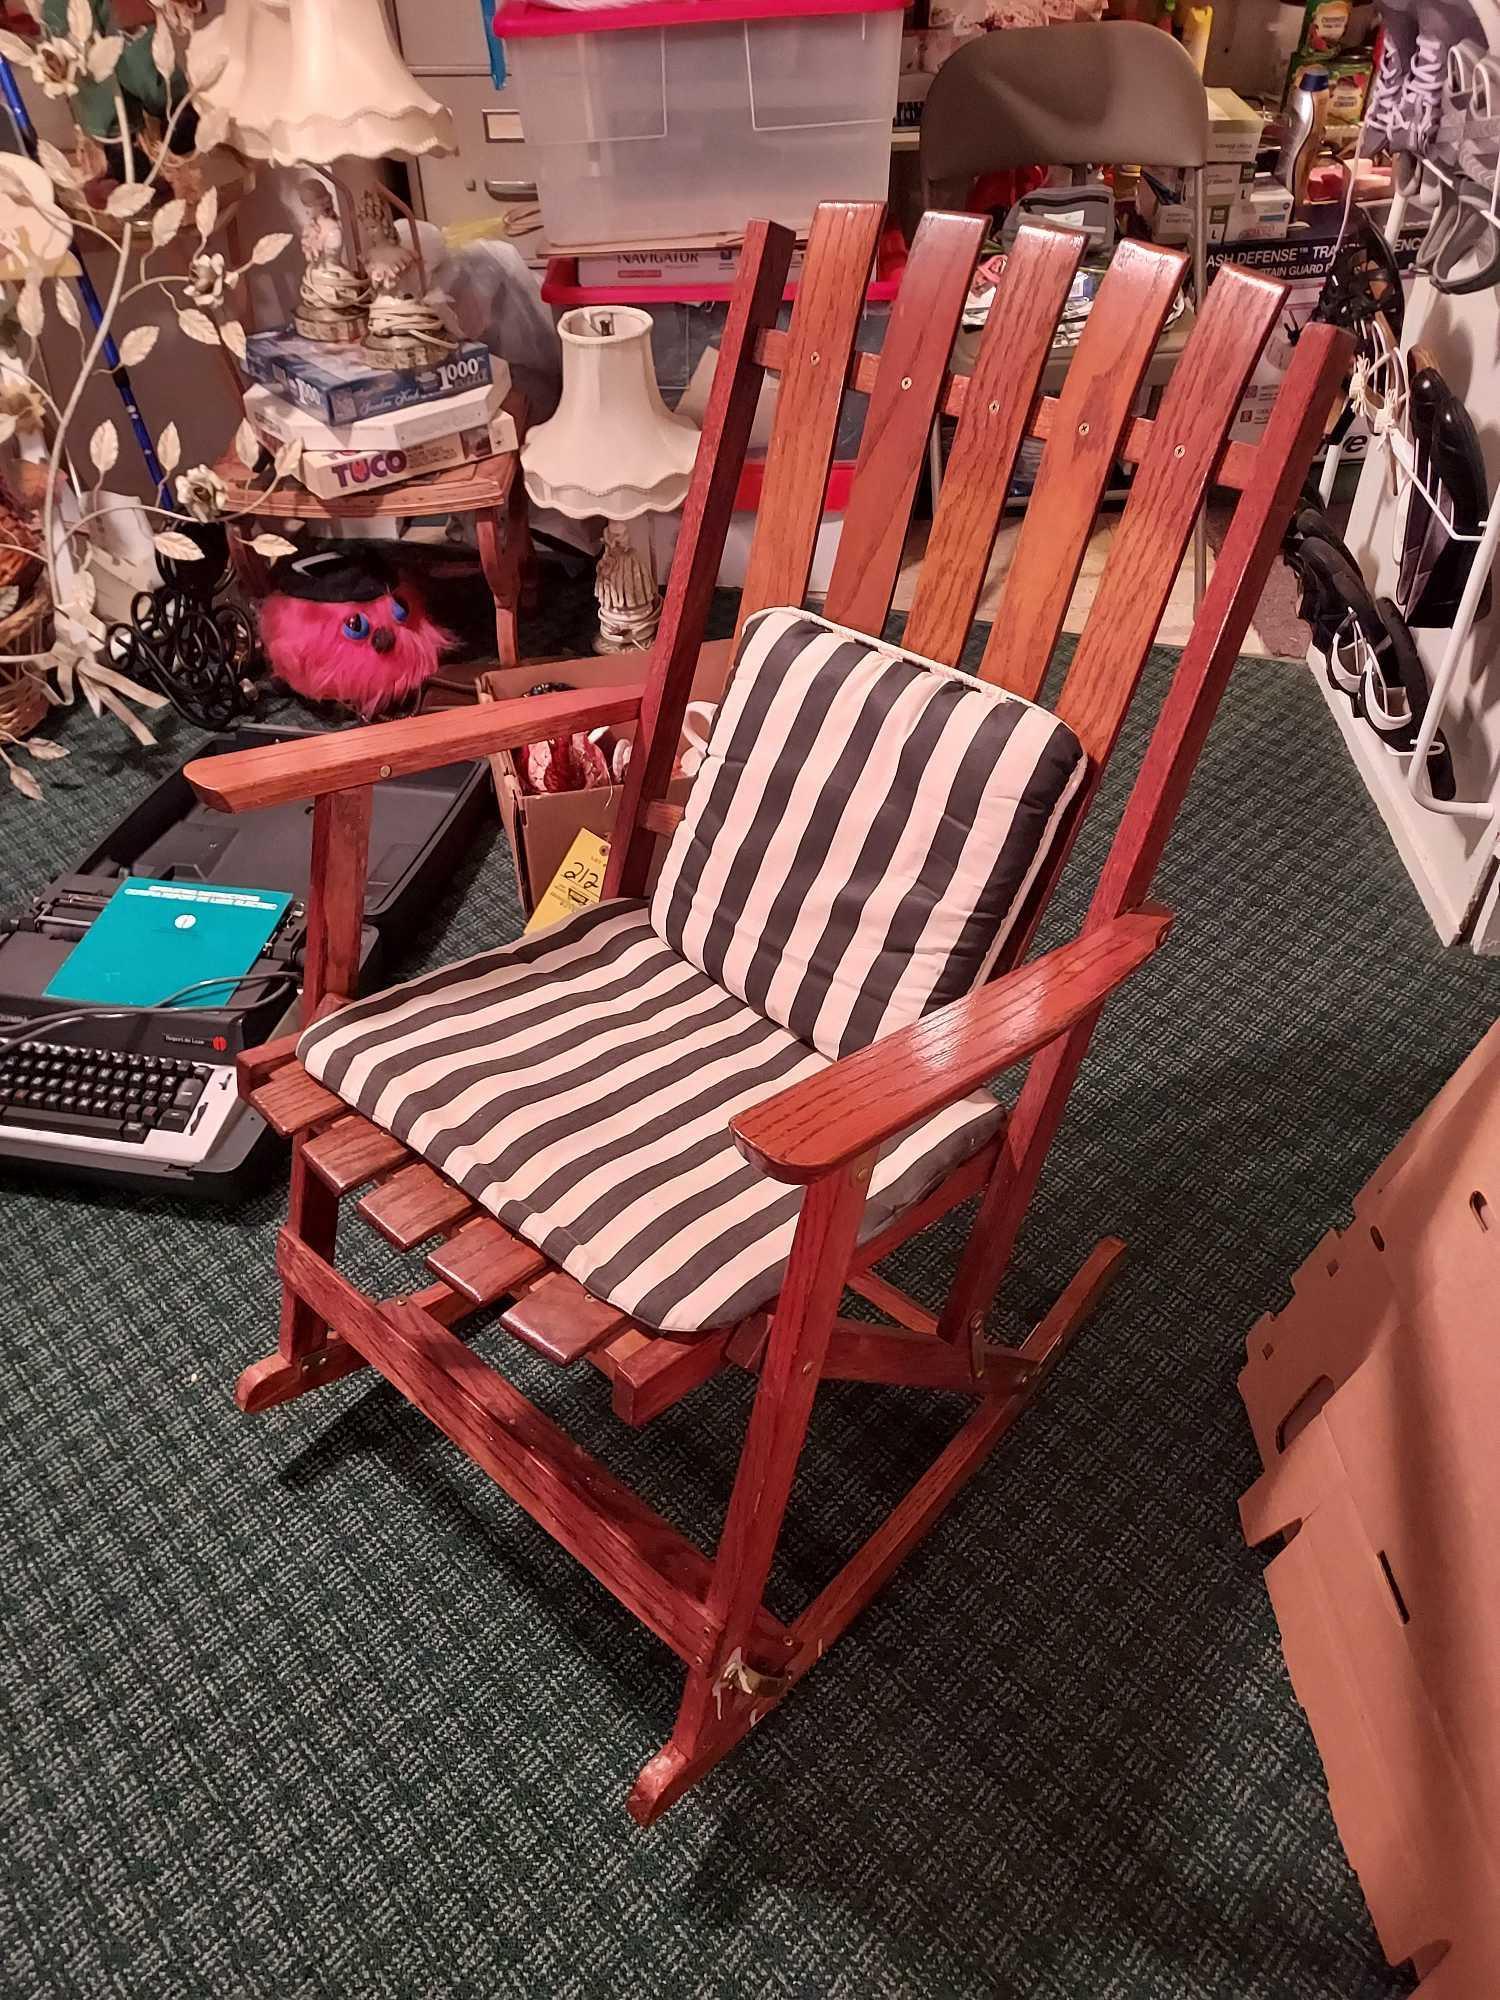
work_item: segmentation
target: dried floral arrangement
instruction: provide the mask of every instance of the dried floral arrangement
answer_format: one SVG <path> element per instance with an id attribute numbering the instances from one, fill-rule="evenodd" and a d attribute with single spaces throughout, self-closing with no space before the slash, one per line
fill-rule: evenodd
<path id="1" fill-rule="evenodd" d="M 115 421 L 98 422 L 86 439 L 74 435 L 80 406 L 91 378 L 112 373 L 105 357 L 119 309 L 140 294 L 155 292 L 171 305 L 178 335 L 243 359 L 245 335 L 231 304 L 249 269 L 276 261 L 292 241 L 290 232 L 262 235 L 237 269 L 212 247 L 221 197 L 211 168 L 223 158 L 226 117 L 197 99 L 216 78 L 189 85 L 182 55 L 202 0 L 21 0 L 36 25 L 35 37 L 0 30 L 0 53 L 51 98 L 67 98 L 80 134 L 72 155 L 40 139 L 34 153 L 0 158 L 0 256 L 17 297 L 0 324 L 0 445 L 15 440 L 31 480 L 35 532 L 0 487 L 0 756 L 13 786 L 29 799 L 43 796 L 31 765 L 66 756 L 65 746 L 34 734 L 37 711 L 83 700 L 96 716 L 107 711 L 142 744 L 155 741 L 141 711 L 160 709 L 167 698 L 123 674 L 107 655 L 106 626 L 95 608 L 99 578 L 106 570 L 135 583 L 104 544 L 101 490 L 122 449 Z M 156 551 L 177 563 L 201 559 L 190 525 L 229 519 L 225 482 L 208 464 L 184 466 L 176 425 L 169 423 L 154 442 L 164 484 L 149 508 Z M 44 384 L 37 353 L 50 313 L 77 335 L 80 359 L 71 386 L 59 401 Z M 81 310 L 65 265 L 69 249 L 87 239 L 110 262 L 108 284 L 99 286 L 99 322 Z M 147 323 L 128 330 L 118 340 L 118 361 L 129 369 L 150 357 L 164 329 Z M 164 250 L 181 240 L 190 248 L 185 272 L 153 268 Z M 233 448 L 247 468 L 256 465 L 262 447 L 242 423 Z M 268 558 L 294 552 L 285 538 L 263 533 L 251 545 Z M 294 474 L 301 446 L 289 445 L 276 456 L 275 480 Z M 19 651 L 11 643 L 18 629 L 43 634 L 50 621 L 50 642 Z"/>

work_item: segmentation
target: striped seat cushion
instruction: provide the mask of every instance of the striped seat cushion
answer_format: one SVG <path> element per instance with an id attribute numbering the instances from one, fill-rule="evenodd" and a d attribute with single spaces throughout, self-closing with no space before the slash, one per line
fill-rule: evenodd
<path id="1" fill-rule="evenodd" d="M 394 1134 L 599 1297 L 653 1328 L 689 1332 L 736 1321 L 776 1296 L 789 1253 L 802 1190 L 769 1180 L 737 1153 L 727 1125 L 732 1114 L 827 1066 L 825 1059 L 685 962 L 655 935 L 644 900 L 601 904 L 530 937 L 348 1006 L 305 1031 L 297 1052 L 308 1070 L 359 1112 Z M 981 1091 L 889 1145 L 875 1166 L 863 1229 L 872 1235 L 975 1150 L 999 1125 L 1000 1107 Z"/>
<path id="2" fill-rule="evenodd" d="M 1072 731 L 1048 712 L 997 688 L 796 610 L 766 610 L 747 623 L 733 675 L 652 899 L 652 923 L 672 949 L 753 1008 L 830 1057 L 861 1047 L 975 986 L 996 963 L 1084 771 L 1084 754 Z"/>

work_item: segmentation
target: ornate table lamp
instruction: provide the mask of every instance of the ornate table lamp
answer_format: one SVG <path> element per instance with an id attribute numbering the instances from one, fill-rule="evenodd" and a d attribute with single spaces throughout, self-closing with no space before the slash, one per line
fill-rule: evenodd
<path id="1" fill-rule="evenodd" d="M 189 50 L 189 73 L 203 107 L 227 120 L 226 140 L 249 158 L 327 169 L 342 157 L 378 160 L 454 149 L 452 114 L 413 78 L 397 49 L 381 0 L 226 0 L 224 14 L 195 32 Z M 403 297 L 395 280 L 377 286 L 373 305 L 363 263 L 358 221 L 348 189 L 329 174 L 338 203 L 340 244 L 322 240 L 309 260 L 297 322 L 311 337 L 341 339 L 369 337 L 405 358 L 432 358 L 454 344 L 436 307 L 424 298 Z M 303 237 L 316 230 L 320 218 L 312 213 Z"/>
<path id="2" fill-rule="evenodd" d="M 203 106 L 221 111 L 229 120 L 228 141 L 245 155 L 283 165 L 328 165 L 342 157 L 377 159 L 453 150 L 454 134 L 450 111 L 427 93 L 408 70 L 396 46 L 380 0 L 228 0 L 222 17 L 199 28 L 190 46 L 189 70 Z"/>
<path id="3" fill-rule="evenodd" d="M 604 544 L 596 572 L 595 593 L 601 610 L 596 652 L 648 649 L 655 636 L 661 610 L 646 515 L 675 511 L 685 498 L 698 442 L 696 426 L 665 409 L 651 368 L 651 315 L 637 308 L 597 305 L 573 309 L 562 316 L 558 328 L 563 350 L 563 389 L 557 413 L 530 433 L 520 453 L 526 487 L 531 500 L 579 521 L 604 517 Z"/>

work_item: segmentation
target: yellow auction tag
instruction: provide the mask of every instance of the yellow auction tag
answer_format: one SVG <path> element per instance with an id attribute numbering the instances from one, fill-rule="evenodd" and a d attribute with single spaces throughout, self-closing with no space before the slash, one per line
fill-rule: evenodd
<path id="1" fill-rule="evenodd" d="M 524 927 L 526 932 L 544 928 L 579 910 L 597 903 L 600 897 L 610 844 L 603 837 L 582 828 L 576 835 L 563 861 Z"/>

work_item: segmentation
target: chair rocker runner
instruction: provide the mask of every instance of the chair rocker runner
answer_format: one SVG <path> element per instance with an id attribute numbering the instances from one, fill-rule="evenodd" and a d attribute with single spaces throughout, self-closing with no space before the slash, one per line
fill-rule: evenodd
<path id="1" fill-rule="evenodd" d="M 973 375 L 944 372 L 982 232 L 978 218 L 930 213 L 920 227 L 880 356 L 853 352 L 862 294 L 882 217 L 876 204 L 827 204 L 817 211 L 790 329 L 775 326 L 793 241 L 779 226 L 752 225 L 721 349 L 659 633 L 638 680 L 410 718 L 201 762 L 188 772 L 202 798 L 230 812 L 311 799 L 314 861 L 302 1032 L 242 1059 L 243 1089 L 294 1146 L 278 1349 L 239 1379 L 240 1407 L 258 1412 L 371 1365 L 466 1452 L 687 1664 L 673 1735 L 639 1774 L 628 1808 L 647 1824 L 716 1764 L 854 1620 L 1030 1401 L 1109 1280 L 1123 1247 L 1106 1236 L 1021 1347 L 993 1346 L 984 1325 L 1102 1004 L 1163 941 L 1170 918 L 1146 901 L 1152 875 L 1347 364 L 1345 335 L 1319 325 L 1304 332 L 1261 443 L 1226 442 L 1240 396 L 1283 303 L 1283 285 L 1229 267 L 1218 276 L 1154 419 L 1135 417 L 1137 388 L 1183 275 L 1181 254 L 1129 242 L 1117 251 L 1057 398 L 1037 394 L 1082 239 L 1027 228 L 1012 253 Z M 600 906 L 382 995 L 354 1000 L 373 783 L 575 729 L 629 721 L 637 731 Z M 465 1345 L 452 1329 L 479 1308 L 561 1366 L 586 1358 L 609 1379 L 616 1414 L 640 1425 L 728 1366 L 759 1377 L 722 1533 L 711 1557 L 682 1535 Z M 819 1383 L 832 1378 L 963 1391 L 974 1409 L 949 1445 L 848 1565 L 789 1623 L 762 1602 Z M 1029 963 L 1025 951 L 1112 751 L 1209 483 L 1239 491 L 1233 520 L 1078 937 Z M 768 369 L 781 378 L 731 677 L 685 808 L 665 796 L 759 389 Z M 1036 705 L 1105 483 L 1117 456 L 1134 464 L 1134 486 L 1054 709 Z M 894 1247 L 976 1193 L 980 1209 L 942 1313 L 930 1315 L 874 1268 Z M 821 617 L 802 611 L 843 392 L 871 398 L 844 529 Z M 958 672 L 1017 452 L 1028 435 L 1045 441 L 1035 487 L 977 677 Z M 881 643 L 930 425 L 940 407 L 958 428 L 902 642 Z M 359 1191 L 357 1212 L 399 1249 L 426 1247 L 423 1289 L 382 1300 L 355 1287 L 333 1261 L 341 1196 Z M 1030 1062 L 1009 1117 L 982 1086 Z M 885 1316 L 878 1324 L 840 1314 L 846 1288 Z"/>

